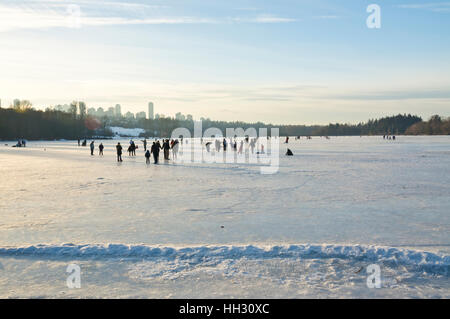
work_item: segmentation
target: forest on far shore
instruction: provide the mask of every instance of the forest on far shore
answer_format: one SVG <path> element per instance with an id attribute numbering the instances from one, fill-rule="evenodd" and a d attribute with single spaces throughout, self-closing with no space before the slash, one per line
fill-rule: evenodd
<path id="1" fill-rule="evenodd" d="M 119 124 L 106 117 L 98 118 L 83 114 L 62 112 L 48 109 L 44 111 L 32 109 L 30 105 L 26 107 L 14 108 L 0 108 L 0 140 L 10 140 L 25 139 L 29 140 L 46 139 L 70 139 L 104 137 L 112 137 L 112 133 L 107 127 Z M 209 119 L 202 122 L 203 130 L 213 127 L 220 129 L 226 135 L 226 128 L 241 128 L 245 130 L 251 127 L 256 129 L 267 128 L 270 136 L 270 128 L 279 128 L 280 136 L 300 136 L 385 135 L 450 135 L 450 118 L 442 118 L 436 114 L 425 122 L 419 117 L 412 114 L 398 115 L 369 120 L 365 123 L 353 124 L 344 124 L 314 125 L 310 126 L 302 125 L 281 125 L 265 124 L 260 122 L 254 123 L 215 121 Z M 182 121 L 171 118 L 147 119 L 143 118 L 133 123 L 125 123 L 124 127 L 138 127 L 146 130 L 142 137 L 168 137 L 174 129 L 182 127 L 193 132 L 194 123 L 191 119 Z"/>

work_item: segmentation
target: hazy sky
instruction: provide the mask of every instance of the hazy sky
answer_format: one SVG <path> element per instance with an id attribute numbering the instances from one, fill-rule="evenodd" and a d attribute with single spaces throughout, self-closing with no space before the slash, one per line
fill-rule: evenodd
<path id="1" fill-rule="evenodd" d="M 89 107 L 108 107 L 120 102 L 123 111 L 146 111 L 149 100 L 155 102 L 155 112 L 172 116 L 177 112 L 218 119 L 300 124 L 365 121 L 369 118 L 408 112 L 428 118 L 432 113 L 450 117 L 450 2 L 406 0 L 373 1 L 355 0 L 229 0 L 225 1 L 191 0 L 146 1 L 142 0 L 68 1 L 59 0 L 45 1 L 0 0 L 0 95 L 3 107 L 8 106 L 13 98 L 28 99 L 38 108 L 78 100 L 84 100 Z M 368 4 L 377 3 L 381 9 L 381 29 L 369 29 L 366 24 Z M 79 5 L 81 16 L 78 20 L 78 9 Z"/>

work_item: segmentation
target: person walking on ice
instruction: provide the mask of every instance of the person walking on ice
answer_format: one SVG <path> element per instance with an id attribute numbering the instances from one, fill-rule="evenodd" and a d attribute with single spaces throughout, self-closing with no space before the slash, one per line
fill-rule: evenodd
<path id="1" fill-rule="evenodd" d="M 150 150 L 146 150 L 145 155 L 146 160 L 146 164 L 150 164 L 150 159 L 151 153 L 150 155 Z"/>
<path id="2" fill-rule="evenodd" d="M 123 149 L 120 143 L 120 141 L 116 146 L 117 156 L 117 160 L 118 162 L 122 162 L 122 149 Z"/>
<path id="3" fill-rule="evenodd" d="M 161 148 L 160 144 L 158 143 L 153 142 L 153 144 L 151 148 L 151 152 L 153 155 L 154 160 L 154 164 L 158 164 L 159 157 L 159 153 Z"/>
<path id="4" fill-rule="evenodd" d="M 92 156 L 94 155 L 95 144 L 94 146 L 94 142 L 93 140 L 90 144 L 91 157 Z"/>

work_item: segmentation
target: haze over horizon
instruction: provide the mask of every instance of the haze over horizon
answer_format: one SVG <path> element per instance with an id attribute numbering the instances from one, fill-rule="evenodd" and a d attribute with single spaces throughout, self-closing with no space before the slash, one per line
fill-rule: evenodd
<path id="1" fill-rule="evenodd" d="M 357 123 L 368 119 L 404 113 L 417 114 L 425 119 L 434 114 L 450 117 L 450 2 L 429 2 L 413 0 L 373 1 L 294 1 L 284 0 L 270 3 L 252 0 L 221 3 L 195 0 L 140 1 L 38 0 L 8 0 L 0 2 L 0 99 L 6 108 L 14 98 L 27 99 L 37 108 L 79 100 L 86 102 L 88 107 L 109 107 L 121 103 L 123 112 L 147 111 L 147 102 L 155 102 L 155 112 L 171 116 L 178 112 L 217 120 L 273 123 L 278 124 L 325 124 L 337 122 Z M 375 3 L 381 7 L 381 29 L 370 29 L 366 27 L 367 5 Z M 81 9 L 80 25 L 74 25 L 74 4 Z"/>

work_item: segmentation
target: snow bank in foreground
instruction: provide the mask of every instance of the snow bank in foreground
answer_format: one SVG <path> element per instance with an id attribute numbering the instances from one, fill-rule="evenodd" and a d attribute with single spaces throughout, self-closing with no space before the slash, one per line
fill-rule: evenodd
<path id="1" fill-rule="evenodd" d="M 132 128 L 114 127 L 107 127 L 113 132 L 114 136 L 123 137 L 140 137 L 138 136 L 142 133 L 145 133 L 145 130 L 140 128 Z"/>
<path id="2" fill-rule="evenodd" d="M 13 248 L 0 248 L 0 256 L 38 256 L 61 257 L 89 257 L 93 258 L 110 257 L 137 257 L 141 258 L 145 257 L 173 259 L 194 259 L 200 264 L 209 259 L 220 259 L 220 260 L 245 258 L 250 259 L 254 258 L 265 259 L 275 258 L 296 259 L 323 259 L 332 258 L 349 259 L 361 261 L 380 262 L 417 267 L 425 271 L 449 274 L 450 266 L 450 255 L 435 254 L 428 252 L 400 249 L 389 247 L 350 245 L 346 246 L 340 245 L 300 245 L 278 246 L 205 246 L 178 248 L 170 247 L 155 247 L 143 245 L 127 245 L 119 244 L 97 245 L 82 245 L 64 244 L 59 246 L 51 245 L 41 245 Z"/>

